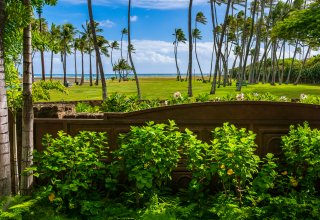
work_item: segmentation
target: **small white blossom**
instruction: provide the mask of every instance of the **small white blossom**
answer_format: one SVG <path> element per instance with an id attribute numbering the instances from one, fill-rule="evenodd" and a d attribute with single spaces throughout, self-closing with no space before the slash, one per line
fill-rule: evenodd
<path id="1" fill-rule="evenodd" d="M 175 99 L 179 99 L 182 98 L 182 94 L 179 92 L 175 92 L 173 95 L 174 100 Z"/>
<path id="2" fill-rule="evenodd" d="M 279 101 L 286 102 L 288 102 L 288 98 L 285 96 L 281 96 L 279 99 Z"/>
<path id="3" fill-rule="evenodd" d="M 308 98 L 308 96 L 304 94 L 301 94 L 300 96 L 300 100 L 306 100 L 304 99 Z"/>
<path id="4" fill-rule="evenodd" d="M 168 105 L 168 101 L 166 100 L 164 103 L 165 107 L 166 106 Z"/>
<path id="5" fill-rule="evenodd" d="M 236 100 L 239 101 L 243 101 L 244 99 L 244 95 L 242 92 L 241 94 L 237 94 L 236 96 Z"/>

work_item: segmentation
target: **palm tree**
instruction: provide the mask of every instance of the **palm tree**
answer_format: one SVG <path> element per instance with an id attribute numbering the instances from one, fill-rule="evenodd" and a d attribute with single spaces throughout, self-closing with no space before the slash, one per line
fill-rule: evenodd
<path id="1" fill-rule="evenodd" d="M 84 53 L 87 46 L 86 47 L 87 42 L 86 40 L 86 36 L 83 36 L 79 38 L 78 50 L 80 51 L 81 55 L 81 64 L 82 70 L 80 85 L 83 85 L 84 83 Z"/>
<path id="2" fill-rule="evenodd" d="M 45 4 L 52 5 L 56 5 L 57 1 L 58 0 L 37 0 L 32 3 L 34 3 L 36 8 L 36 12 L 38 13 L 39 25 L 39 30 L 41 34 L 43 30 L 42 21 L 42 16 L 43 8 Z M 44 54 L 44 50 L 42 47 L 40 50 L 41 60 L 42 76 L 42 80 L 45 80 L 45 71 Z"/>
<path id="3" fill-rule="evenodd" d="M 214 73 L 214 77 L 211 89 L 210 94 L 215 94 L 217 81 L 217 77 L 219 65 L 222 49 L 223 39 L 224 41 L 224 36 L 226 31 L 228 18 L 229 14 L 229 11 L 231 6 L 232 0 L 228 0 L 225 16 L 224 21 L 221 32 L 220 40 L 219 42 L 217 54 L 215 66 Z"/>
<path id="4" fill-rule="evenodd" d="M 73 46 L 72 42 L 73 42 L 75 32 L 75 28 L 72 24 L 68 23 L 61 26 L 61 43 L 62 59 L 63 63 L 64 79 L 64 84 L 66 87 L 67 83 L 67 78 L 66 73 L 67 75 L 67 68 L 66 70 L 67 64 L 67 53 L 68 55 L 71 51 L 71 47 Z"/>
<path id="5" fill-rule="evenodd" d="M 108 47 L 110 47 L 108 40 L 106 40 L 103 36 L 99 35 L 97 36 L 98 46 L 101 54 L 108 58 L 109 57 L 110 57 L 108 50 Z M 96 60 L 96 80 L 95 85 L 98 85 L 99 83 L 99 69 L 97 59 Z"/>
<path id="6" fill-rule="evenodd" d="M 33 107 L 32 94 L 31 90 L 32 86 L 32 54 L 31 31 L 31 24 L 29 23 L 23 30 L 23 97 L 22 120 L 22 136 L 21 173 L 21 184 L 20 182 L 21 190 L 21 194 L 26 195 L 30 193 L 30 189 L 33 183 L 33 178 L 32 173 L 28 172 L 24 172 L 24 170 L 32 165 L 32 155 L 34 146 L 33 139 L 33 124 L 34 120 Z M 29 17 L 32 18 L 31 1 L 29 0 L 23 0 L 23 3 L 26 8 L 29 9 Z"/>
<path id="7" fill-rule="evenodd" d="M 88 4 L 88 8 L 90 20 L 90 25 L 92 33 L 93 41 L 96 54 L 96 58 L 98 61 L 99 69 L 101 77 L 102 89 L 102 96 L 104 102 L 107 98 L 107 91 L 105 78 L 104 71 L 101 58 L 99 49 L 98 44 L 96 33 L 95 24 L 93 17 L 92 7 L 92 3 L 91 0 L 87 0 Z"/>
<path id="8" fill-rule="evenodd" d="M 113 50 L 119 50 L 119 43 L 117 41 L 113 41 L 110 45 L 111 51 L 111 61 L 112 69 L 114 67 L 113 60 Z M 115 71 L 115 76 L 117 80 L 117 75 Z"/>
<path id="9" fill-rule="evenodd" d="M 177 72 L 177 81 L 180 81 L 181 79 L 181 74 L 178 63 L 178 47 L 180 42 L 185 44 L 187 39 L 186 38 L 184 33 L 182 29 L 180 27 L 179 29 L 175 29 L 175 31 L 173 35 L 175 36 L 175 39 L 173 43 L 174 44 L 174 48 L 175 60 Z"/>
<path id="10" fill-rule="evenodd" d="M 128 9 L 128 51 L 130 63 L 133 71 L 136 83 L 137 91 L 138 98 L 141 99 L 141 93 L 139 81 L 138 77 L 133 61 L 132 57 L 132 53 L 131 46 L 132 46 L 131 41 L 131 0 L 129 0 Z"/>
<path id="11" fill-rule="evenodd" d="M 78 79 L 77 81 L 78 77 L 77 64 L 77 50 L 79 49 L 80 45 L 80 37 L 75 39 L 74 40 L 74 46 L 73 44 L 74 50 L 74 57 L 75 73 L 75 84 L 78 84 Z"/>
<path id="12" fill-rule="evenodd" d="M 53 56 L 61 51 L 60 44 L 60 26 L 57 26 L 53 23 L 52 23 L 50 31 L 50 35 L 49 37 L 50 41 L 49 43 L 49 47 L 51 51 L 51 57 L 50 74 L 50 80 L 52 80 L 53 70 Z"/>
<path id="13" fill-rule="evenodd" d="M 205 82 L 203 74 L 198 57 L 197 50 L 197 40 L 201 40 L 202 39 L 201 32 L 197 27 L 197 24 L 200 23 L 204 25 L 207 23 L 207 20 L 203 12 L 198 12 L 196 16 L 195 23 L 195 29 L 193 31 L 193 35 L 195 47 L 195 52 L 196 58 L 200 72 L 202 77 L 202 81 Z"/>
<path id="14" fill-rule="evenodd" d="M 192 55 L 193 48 L 192 37 L 192 14 L 193 0 L 189 0 L 188 20 L 188 26 L 189 44 L 189 55 L 188 72 L 189 76 L 188 85 L 188 96 L 191 97 L 193 96 L 192 87 L 192 60 L 193 62 Z"/>
<path id="15" fill-rule="evenodd" d="M 7 100 L 6 95 L 5 80 L 4 57 L 4 42 L 5 22 L 6 18 L 5 13 L 5 0 L 0 0 L 0 115 L 1 119 L 0 136 L 0 168 L 1 172 L 0 187 L 0 198 L 3 196 L 9 196 L 11 193 L 11 180 L 10 159 L 10 153 L 9 136 L 8 115 Z"/>
<path id="16" fill-rule="evenodd" d="M 128 35 L 128 31 L 125 27 L 123 30 L 122 28 L 121 35 L 121 60 L 123 57 L 123 47 L 122 44 L 123 46 L 123 41 L 124 35 Z"/>
<path id="17" fill-rule="evenodd" d="M 131 66 L 128 64 L 127 60 L 123 59 L 121 59 L 116 63 L 115 63 L 113 67 L 113 71 L 118 72 L 118 73 L 120 76 L 121 79 L 121 75 L 123 79 L 124 77 L 124 72 L 126 72 L 132 70 Z"/>

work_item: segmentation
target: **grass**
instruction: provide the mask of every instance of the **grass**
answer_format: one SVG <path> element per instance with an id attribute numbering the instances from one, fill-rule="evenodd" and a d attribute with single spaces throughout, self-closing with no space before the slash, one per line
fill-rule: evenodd
<path id="1" fill-rule="evenodd" d="M 178 82 L 173 78 L 141 78 L 140 81 L 142 95 L 143 99 L 165 99 L 171 97 L 173 93 L 178 91 L 183 94 L 187 94 L 187 90 L 188 82 Z M 253 92 L 260 93 L 264 93 L 269 92 L 274 95 L 279 96 L 286 96 L 289 98 L 299 98 L 300 94 L 319 95 L 320 97 L 320 89 L 319 85 L 305 85 L 307 84 L 299 85 L 278 85 L 272 86 L 269 84 L 257 84 L 255 85 L 248 85 L 242 88 L 242 93 L 249 93 Z M 68 89 L 70 94 L 66 95 L 56 92 L 51 92 L 51 101 L 60 101 L 93 100 L 102 100 L 102 93 L 101 86 L 91 86 L 87 83 L 82 86 L 77 86 L 75 85 Z M 135 81 L 122 82 L 107 80 L 107 90 L 109 94 L 117 92 L 129 96 L 136 95 L 136 86 Z M 210 93 L 211 83 L 204 83 L 197 81 L 193 81 L 193 90 L 194 96 L 201 94 Z M 216 96 L 220 97 L 225 96 L 228 94 L 240 93 L 236 91 L 236 85 L 234 82 L 232 86 L 224 87 L 223 86 L 217 89 L 216 95 L 212 95 L 212 97 Z"/>

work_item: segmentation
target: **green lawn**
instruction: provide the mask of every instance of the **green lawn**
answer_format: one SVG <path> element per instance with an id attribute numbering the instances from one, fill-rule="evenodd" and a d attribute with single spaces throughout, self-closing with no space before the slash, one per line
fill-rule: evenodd
<path id="1" fill-rule="evenodd" d="M 157 98 L 161 99 L 165 99 L 171 96 L 175 92 L 179 91 L 183 94 L 187 94 L 187 82 L 178 82 L 173 78 L 141 78 L 140 81 L 143 99 L 153 99 Z M 301 93 L 313 95 L 320 95 L 320 85 L 280 85 L 272 86 L 269 84 L 259 84 L 257 85 L 250 85 L 243 87 L 242 92 L 246 93 L 249 92 L 264 93 L 269 92 L 274 95 L 281 96 L 286 96 L 290 98 L 299 98 Z M 80 86 L 75 85 L 68 89 L 70 94 L 64 96 L 61 93 L 51 92 L 51 101 L 60 101 L 83 100 L 97 100 L 101 99 L 101 86 L 93 86 L 91 87 L 87 84 Z M 124 82 L 113 81 L 107 80 L 107 88 L 108 94 L 115 93 L 115 92 L 122 93 L 128 96 L 136 95 L 136 85 L 134 81 Z M 210 92 L 211 84 L 193 81 L 193 88 L 194 96 Z M 237 93 L 235 82 L 234 85 L 217 89 L 216 96 L 222 97 L 228 94 Z"/>

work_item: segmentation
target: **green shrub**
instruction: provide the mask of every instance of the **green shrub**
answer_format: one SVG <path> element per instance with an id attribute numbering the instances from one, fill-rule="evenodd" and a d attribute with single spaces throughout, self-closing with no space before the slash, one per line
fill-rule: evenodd
<path id="1" fill-rule="evenodd" d="M 76 112 L 83 113 L 99 113 L 100 111 L 100 107 L 98 106 L 91 106 L 91 105 L 84 102 L 78 102 L 75 108 Z"/>
<path id="2" fill-rule="evenodd" d="M 288 135 L 282 137 L 282 150 L 284 154 L 286 166 L 287 170 L 286 170 L 288 178 L 289 184 L 287 184 L 293 188 L 299 187 L 303 190 L 309 193 L 315 193 L 316 180 L 320 178 L 320 157 L 319 159 L 320 151 L 320 131 L 317 129 L 311 129 L 306 122 L 303 126 L 299 125 L 295 127 L 296 126 L 290 126 L 290 130 Z"/>
<path id="3" fill-rule="evenodd" d="M 254 142 L 255 136 L 252 131 L 247 132 L 245 128 L 238 129 L 233 125 L 226 123 L 221 127 L 217 127 L 213 132 L 213 139 L 210 145 L 202 144 L 195 140 L 194 144 L 190 145 L 188 150 L 189 160 L 188 166 L 195 178 L 191 181 L 191 187 L 197 190 L 200 189 L 203 184 L 208 184 L 215 175 L 219 175 L 219 181 L 222 183 L 224 194 L 232 196 L 236 195 L 240 204 L 242 203 L 243 195 L 246 191 L 248 186 L 252 181 L 254 174 L 258 173 L 258 167 L 261 159 L 254 153 L 257 147 Z"/>
<path id="4" fill-rule="evenodd" d="M 23 219 L 23 215 L 27 213 L 30 213 L 32 209 L 37 202 L 37 200 L 29 197 L 21 196 L 16 196 L 14 197 L 4 197 L 0 198 L 0 219 L 3 220 L 21 220 Z"/>
<path id="5" fill-rule="evenodd" d="M 105 180 L 109 175 L 107 166 L 104 160 L 108 159 L 108 148 L 106 134 L 104 133 L 88 132 L 84 131 L 73 137 L 68 135 L 63 132 L 59 132 L 57 139 L 47 134 L 43 140 L 44 152 L 34 152 L 34 161 L 35 165 L 33 169 L 40 180 L 44 181 L 48 184 L 43 188 L 42 196 L 47 198 L 60 209 L 65 210 L 78 210 L 83 200 L 98 200 L 105 194 Z"/>
<path id="6" fill-rule="evenodd" d="M 104 112 L 127 112 L 130 108 L 130 104 L 127 99 L 125 95 L 120 94 L 116 93 L 112 93 L 102 104 L 101 107 L 101 111 Z"/>
<path id="7" fill-rule="evenodd" d="M 149 194 L 146 192 L 154 193 L 166 183 L 166 181 L 171 179 L 171 173 L 173 169 L 177 167 L 180 156 L 178 149 L 182 144 L 182 134 L 181 134 L 173 121 L 169 121 L 169 124 L 156 124 L 153 122 L 148 122 L 146 126 L 138 127 L 131 127 L 131 131 L 129 133 L 120 135 L 120 148 L 115 153 L 122 165 L 122 168 L 127 175 L 130 182 L 134 183 L 134 192 L 136 192 L 136 203 L 139 204 L 139 198 L 143 192 L 144 193 Z"/>

